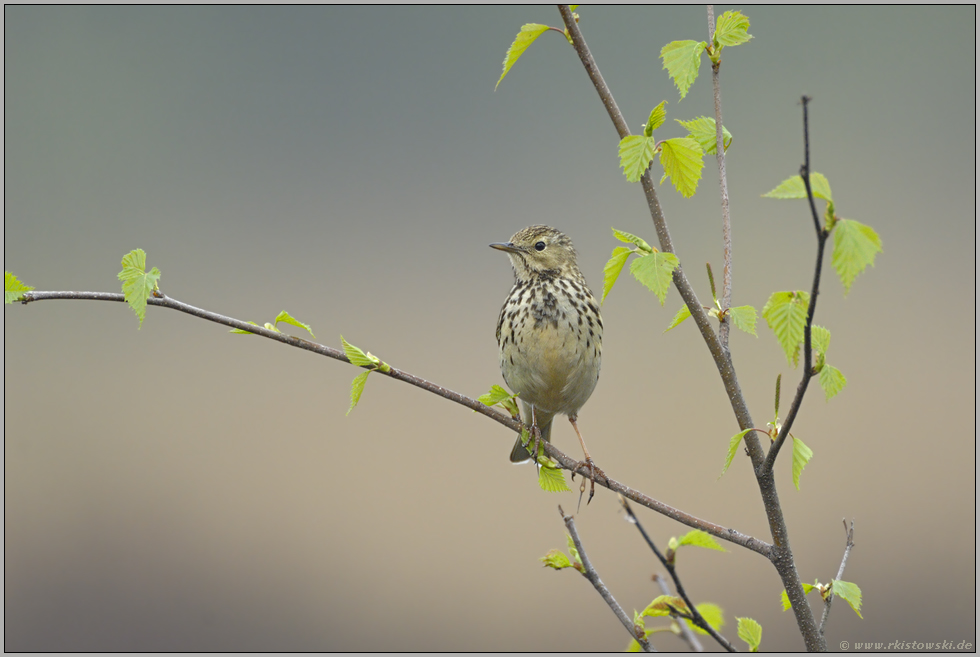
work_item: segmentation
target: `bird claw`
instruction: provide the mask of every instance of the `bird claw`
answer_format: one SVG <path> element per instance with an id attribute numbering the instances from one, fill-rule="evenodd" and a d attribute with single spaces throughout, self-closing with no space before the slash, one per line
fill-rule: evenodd
<path id="1" fill-rule="evenodd" d="M 588 479 L 591 483 L 590 488 L 590 494 L 587 503 L 588 506 L 594 496 L 596 474 L 605 479 L 605 475 L 603 471 L 595 465 L 591 458 L 586 458 L 586 460 L 577 462 L 571 471 L 571 478 L 573 482 L 578 470 L 583 467 L 587 468 L 589 473 L 587 477 L 584 474 L 580 487 L 580 492 L 579 507 L 580 509 L 581 500 L 586 488 L 586 482 Z"/>

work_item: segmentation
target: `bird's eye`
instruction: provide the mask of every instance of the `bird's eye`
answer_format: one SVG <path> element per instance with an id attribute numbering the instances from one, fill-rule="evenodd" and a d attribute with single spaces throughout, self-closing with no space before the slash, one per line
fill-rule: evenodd
<path id="1" fill-rule="evenodd" d="M 546 243 L 542 241 L 538 241 L 534 246 L 534 248 L 538 251 L 543 251 L 546 247 Z"/>

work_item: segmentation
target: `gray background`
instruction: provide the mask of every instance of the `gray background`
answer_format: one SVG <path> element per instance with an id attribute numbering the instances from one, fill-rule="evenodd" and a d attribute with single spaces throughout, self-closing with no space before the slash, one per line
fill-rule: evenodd
<path id="1" fill-rule="evenodd" d="M 39 289 L 116 290 L 120 257 L 139 246 L 162 271 L 161 289 L 178 300 L 261 323 L 285 309 L 312 325 L 319 341 L 339 347 L 339 333 L 394 365 L 474 397 L 500 381 L 493 328 L 512 277 L 506 257 L 486 247 L 535 222 L 555 225 L 573 237 L 593 290 L 614 245 L 609 226 L 655 238 L 640 190 L 618 172 L 616 134 L 571 48 L 555 33 L 543 35 L 494 92 L 504 53 L 523 22 L 561 23 L 552 8 L 147 8 L 5 7 L 5 267 Z M 536 558 L 566 543 L 556 504 L 573 510 L 576 496 L 541 493 L 530 468 L 507 463 L 513 435 L 462 407 L 380 376 L 371 376 L 360 406 L 345 418 L 353 368 L 175 313 L 150 308 L 143 329 L 123 304 L 62 302 L 5 308 L 5 649 L 23 650 L 620 650 L 629 638 L 589 585 L 573 572 L 544 570 Z M 834 577 L 844 545 L 841 518 L 856 519 L 857 545 L 844 576 L 864 589 L 864 621 L 838 601 L 828 629 L 828 642 L 975 640 L 975 204 L 975 8 L 745 8 L 754 41 L 724 52 L 724 119 L 736 137 L 727 159 L 735 235 L 735 302 L 760 308 L 773 290 L 809 288 L 816 242 L 803 204 L 759 197 L 798 170 L 802 158 L 799 95 L 812 94 L 813 167 L 830 178 L 840 215 L 875 226 L 885 251 L 846 296 L 828 265 L 816 321 L 833 331 L 830 358 L 850 379 L 845 392 L 828 404 L 814 387 L 793 431 L 816 452 L 797 493 L 783 457 L 777 479 L 804 581 Z M 673 290 L 665 305 L 625 276 L 602 308 L 606 328 L 601 383 L 579 419 L 592 453 L 610 475 L 678 508 L 768 540 L 767 523 L 744 455 L 717 481 L 735 422 L 712 363 L 692 324 L 661 334 L 681 302 Z M 659 100 L 669 100 L 663 138 L 680 134 L 672 119 L 711 114 L 708 68 L 682 103 L 655 55 L 669 40 L 707 37 L 704 8 L 580 8 L 582 29 L 634 132 Z M 736 615 L 760 620 L 765 650 L 802 648 L 792 615 L 779 609 L 779 578 L 763 558 L 735 547 L 727 554 L 692 549 L 681 556 L 681 572 L 692 596 L 724 606 L 732 641 Z M 660 569 L 604 488 L 577 518 L 599 572 L 627 610 L 642 609 L 657 593 L 649 575 Z M 709 160 L 699 196 L 685 201 L 667 183 L 661 196 L 681 259 L 702 300 L 709 298 L 703 263 L 722 269 L 715 165 Z M 771 419 L 773 381 L 781 371 L 787 391 L 799 380 L 762 324 L 757 338 L 736 333 L 731 342 L 740 380 L 757 424 Z M 661 545 L 687 528 L 645 511 L 641 518 Z M 559 421 L 554 438 L 568 454 L 579 451 L 571 428 Z M 674 636 L 657 635 L 660 649 L 683 647 Z"/>

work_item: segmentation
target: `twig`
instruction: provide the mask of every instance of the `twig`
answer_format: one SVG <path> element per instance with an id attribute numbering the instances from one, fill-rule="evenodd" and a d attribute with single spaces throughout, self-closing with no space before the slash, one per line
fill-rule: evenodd
<path id="1" fill-rule="evenodd" d="M 628 617 L 622 608 L 602 581 L 589 559 L 577 531 L 573 516 L 565 514 L 561 506 L 558 508 L 567 529 L 574 543 L 584 570 L 583 574 L 591 583 L 606 603 L 631 635 L 646 652 L 656 652 L 655 648 L 650 644 L 642 630 L 634 625 L 633 621 Z"/>
<path id="2" fill-rule="evenodd" d="M 768 555 L 790 597 L 794 614 L 808 650 L 827 650 L 826 641 L 819 634 L 815 620 L 804 595 L 789 540 L 788 531 L 779 500 L 772 469 L 765 467 L 766 455 L 755 432 L 750 432 L 743 440 L 752 463 L 773 539 L 773 543 Z M 673 273 L 673 281 L 698 327 L 718 369 L 737 420 L 742 431 L 755 426 L 741 391 L 731 359 L 712 328 L 709 319 L 679 265 Z M 564 4 L 558 7 L 574 48 L 608 111 L 621 139 L 630 133 L 608 86 L 602 77 L 569 7 Z M 662 251 L 674 253 L 666 223 L 649 169 L 640 178 Z"/>
<path id="3" fill-rule="evenodd" d="M 732 239 L 724 144 L 720 81 L 720 61 L 712 63 L 712 75 L 716 129 L 716 158 L 718 169 L 723 227 L 724 260 L 723 275 L 723 286 L 721 306 L 723 320 L 719 328 L 719 339 L 724 350 L 728 353 L 731 321 L 726 313 L 731 308 L 732 286 Z M 709 42 L 713 40 L 715 28 L 714 6 L 709 4 L 707 10 L 709 33 Z"/>
<path id="4" fill-rule="evenodd" d="M 607 477 L 597 477 L 597 483 L 645 507 L 724 540 L 740 545 L 769 558 L 772 548 L 770 544 L 739 532 L 698 518 L 658 501 Z M 149 298 L 146 304 L 177 310 L 216 323 L 242 330 L 292 346 L 348 363 L 350 362 L 343 351 L 321 344 L 268 329 L 239 320 L 195 307 L 158 293 L 159 296 Z M 389 373 L 377 370 L 378 374 L 399 380 L 455 402 L 492 419 L 516 432 L 521 431 L 521 422 L 476 400 L 391 366 Z M 55 291 L 28 291 L 22 295 L 22 304 L 41 300 L 64 299 L 126 302 L 122 293 Z M 573 471 L 582 463 L 569 457 L 549 443 L 541 442 L 541 449 L 566 469 Z M 588 468 L 583 465 L 576 471 L 584 476 L 588 474 Z"/>
<path id="5" fill-rule="evenodd" d="M 846 539 L 846 545 L 840 566 L 835 580 L 839 580 L 842 578 L 849 555 L 854 545 L 853 539 L 854 533 L 854 524 L 852 519 L 849 528 L 846 520 L 843 520 L 844 524 Z M 819 629 L 820 635 L 824 634 L 826 624 L 829 617 L 832 602 L 836 595 L 832 592 L 830 596 L 825 600 L 823 613 Z"/>
<path id="6" fill-rule="evenodd" d="M 733 646 L 707 622 L 698 610 L 684 588 L 676 572 L 675 564 L 672 563 L 661 553 L 643 527 L 626 500 L 620 497 L 620 502 L 627 514 L 629 521 L 635 525 L 648 545 L 669 574 L 679 595 L 685 602 L 690 612 L 690 618 L 698 627 L 707 632 L 725 649 L 729 652 L 738 652 Z M 682 627 L 686 627 L 685 623 L 680 623 Z M 699 644 L 697 651 L 701 652 Z"/>
<path id="7" fill-rule="evenodd" d="M 791 405 L 778 436 L 768 452 L 764 466 L 764 471 L 771 472 L 779 452 L 788 436 L 800 408 L 810 381 L 814 375 L 812 360 L 812 325 L 819 291 L 825 248 L 829 233 L 820 223 L 810 182 L 810 167 L 808 121 L 808 107 L 809 97 L 803 96 L 801 100 L 803 108 L 803 118 L 805 157 L 800 173 L 805 186 L 818 239 L 816 262 L 804 330 L 804 363 L 802 377 Z"/>

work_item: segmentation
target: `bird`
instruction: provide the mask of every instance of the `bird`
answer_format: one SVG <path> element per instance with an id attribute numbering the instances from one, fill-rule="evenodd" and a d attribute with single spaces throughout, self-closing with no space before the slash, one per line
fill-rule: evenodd
<path id="1" fill-rule="evenodd" d="M 521 398 L 525 419 L 531 421 L 532 439 L 525 445 L 519 437 L 510 455 L 511 462 L 520 463 L 533 459 L 537 442 L 532 428 L 537 427 L 541 439 L 550 442 L 553 418 L 559 414 L 567 415 L 578 437 L 586 459 L 579 464 L 588 466 L 592 482 L 590 501 L 594 493 L 596 467 L 593 462 L 577 425 L 577 414 L 593 393 L 599 377 L 603 326 L 598 304 L 577 264 L 577 254 L 570 239 L 556 228 L 536 224 L 519 231 L 506 242 L 488 245 L 508 254 L 514 271 L 515 282 L 501 309 L 496 330 L 501 372 L 507 386 Z"/>

